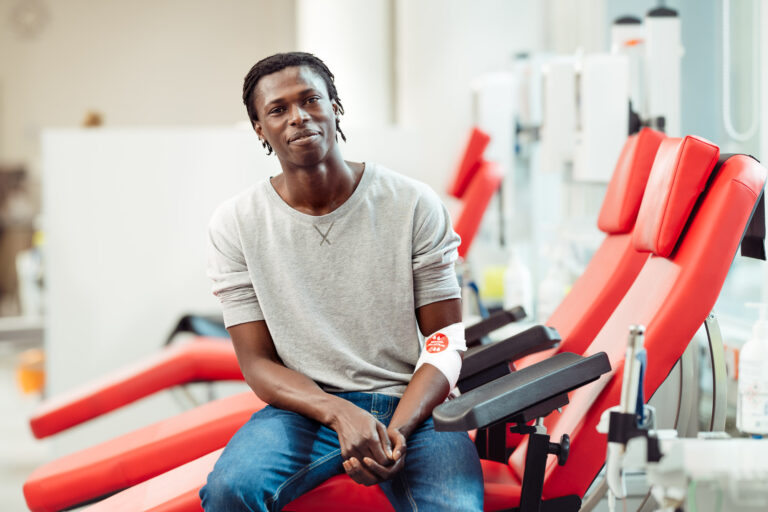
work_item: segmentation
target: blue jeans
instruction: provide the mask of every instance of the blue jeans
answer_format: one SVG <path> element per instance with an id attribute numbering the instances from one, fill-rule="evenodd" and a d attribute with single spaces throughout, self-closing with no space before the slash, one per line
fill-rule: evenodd
<path id="1" fill-rule="evenodd" d="M 203 507 L 207 512 L 268 511 L 277 512 L 296 498 L 317 486 L 332 476 L 344 473 L 337 434 L 334 430 L 293 412 L 268 406 L 256 413 L 230 440 L 200 493 Z M 478 455 L 474 445 L 465 432 L 435 432 L 431 416 L 407 438 L 406 461 L 405 468 L 392 479 L 379 484 L 396 511 L 482 512 L 483 507 L 483 479 Z M 388 395 L 352 392 L 336 394 L 372 414 L 386 426 L 390 420 L 400 399 Z"/>

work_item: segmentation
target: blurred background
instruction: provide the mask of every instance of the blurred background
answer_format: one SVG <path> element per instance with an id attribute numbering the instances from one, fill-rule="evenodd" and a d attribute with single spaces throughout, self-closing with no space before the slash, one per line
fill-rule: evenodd
<path id="1" fill-rule="evenodd" d="M 342 148 L 347 159 L 376 161 L 431 185 L 455 211 L 459 203 L 446 193 L 474 126 L 491 135 L 485 158 L 495 161 L 504 176 L 501 189 L 490 202 L 464 268 L 475 284 L 484 307 L 495 309 L 514 298 L 525 303 L 531 318 L 545 319 L 581 272 L 602 237 L 595 224 L 606 185 L 627 132 L 627 97 L 643 122 L 675 136 L 694 134 L 707 138 L 727 152 L 745 152 L 761 159 L 768 153 L 768 44 L 768 4 L 760 0 L 471 0 L 131 0 L 0 0 L 0 510 L 26 510 L 20 487 L 29 473 L 43 462 L 181 410 L 177 400 L 163 393 L 45 441 L 32 440 L 26 418 L 43 397 L 60 393 L 157 351 L 184 313 L 218 313 L 205 273 L 206 226 L 213 208 L 242 189 L 280 171 L 277 159 L 265 155 L 249 124 L 241 99 L 243 78 L 255 61 L 277 52 L 300 50 L 315 53 L 332 69 L 345 112 L 341 122 L 349 142 Z M 757 316 L 744 303 L 765 301 L 766 265 L 737 258 L 716 308 L 732 363 Z M 657 8 L 675 11 L 676 25 L 662 34 L 655 50 L 639 39 L 616 32 L 618 25 L 640 25 Z M 638 64 L 637 52 L 654 52 L 663 64 L 655 86 L 648 79 L 653 64 Z M 589 92 L 592 82 L 620 91 L 618 109 L 609 94 Z M 564 104 L 555 90 L 571 79 Z M 571 74 L 555 74 L 563 62 Z"/>

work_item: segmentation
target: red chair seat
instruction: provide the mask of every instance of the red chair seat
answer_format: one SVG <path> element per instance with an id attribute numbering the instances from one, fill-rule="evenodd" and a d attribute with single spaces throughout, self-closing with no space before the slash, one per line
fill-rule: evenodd
<path id="1" fill-rule="evenodd" d="M 266 405 L 249 391 L 215 401 L 130 433 L 53 461 L 35 470 L 23 486 L 28 507 L 34 512 L 52 512 L 68 508 L 101 496 L 105 496 L 137 484 L 196 458 L 202 454 L 224 447 L 231 437 L 250 417 L 253 413 Z"/>
<path id="2" fill-rule="evenodd" d="M 132 512 L 139 510 L 150 512 L 198 512 L 202 510 L 198 493 L 222 451 L 218 450 L 205 456 L 130 488 L 85 509 L 88 512 Z M 355 483 L 344 474 L 334 477 L 287 505 L 284 509 L 293 512 L 387 512 L 393 510 L 379 486 L 367 487 Z M 482 466 L 485 483 L 485 511 L 497 511 L 519 505 L 520 483 L 511 467 L 504 463 L 482 460 Z"/>

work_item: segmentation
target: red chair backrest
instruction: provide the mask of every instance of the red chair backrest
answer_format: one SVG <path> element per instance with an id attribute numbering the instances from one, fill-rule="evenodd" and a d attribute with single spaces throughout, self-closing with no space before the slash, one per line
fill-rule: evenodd
<path id="1" fill-rule="evenodd" d="M 587 267 L 558 307 L 548 319 L 547 324 L 557 329 L 563 340 L 558 350 L 582 353 L 593 339 L 631 285 L 648 257 L 634 248 L 631 242 L 632 232 L 654 159 L 660 144 L 665 137 L 663 133 L 646 128 L 629 137 L 624 146 L 607 189 L 598 220 L 598 227 L 607 235 L 591 259 Z M 516 366 L 523 367 L 539 361 L 545 356 L 535 354 L 519 362 Z"/>
<path id="2" fill-rule="evenodd" d="M 765 184 L 766 170 L 753 159 L 740 154 L 729 158 L 709 177 L 709 184 L 690 215 L 682 208 L 672 204 L 675 197 L 686 197 L 700 183 L 695 178 L 682 187 L 679 180 L 685 172 L 685 165 L 669 165 L 685 159 L 685 152 L 693 149 L 702 168 L 699 177 L 707 173 L 708 161 L 714 166 L 718 149 L 703 139 L 688 137 L 665 143 L 656 159 L 645 197 L 636 229 L 645 234 L 637 239 L 640 249 L 646 249 L 645 239 L 660 240 L 624 298 L 584 354 L 589 355 L 602 351 L 609 355 L 613 371 L 599 380 L 572 393 L 571 400 L 562 415 L 555 413 L 545 420 L 554 439 L 565 433 L 571 435 L 570 463 L 559 467 L 550 459 L 547 469 L 544 495 L 548 497 L 576 494 L 582 497 L 604 463 L 606 436 L 598 433 L 595 428 L 603 411 L 619 403 L 625 350 L 629 324 L 646 325 L 645 344 L 649 361 L 645 376 L 645 396 L 651 396 L 667 376 L 714 305 L 747 225 Z M 522 443 L 510 458 L 510 465 L 522 475 L 526 444 Z M 677 239 L 667 236 L 670 225 L 681 229 Z M 670 180 L 653 174 L 673 171 L 675 176 Z M 671 252 L 666 256 L 657 252 L 665 253 L 671 245 Z M 668 198 L 661 203 L 659 196 Z"/>

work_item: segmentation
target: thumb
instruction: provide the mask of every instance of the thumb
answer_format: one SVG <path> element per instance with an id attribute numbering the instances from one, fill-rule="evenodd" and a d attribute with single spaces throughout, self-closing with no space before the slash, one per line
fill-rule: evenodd
<path id="1" fill-rule="evenodd" d="M 406 448 L 405 438 L 402 434 L 398 432 L 395 438 L 394 443 L 394 447 L 392 451 L 393 453 L 393 460 L 397 460 L 405 454 Z"/>

